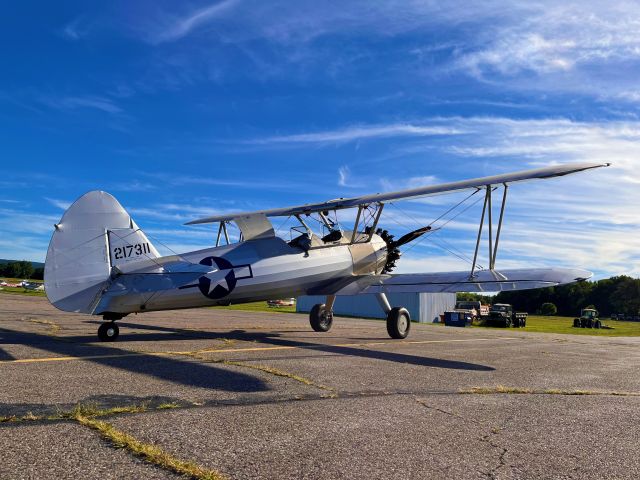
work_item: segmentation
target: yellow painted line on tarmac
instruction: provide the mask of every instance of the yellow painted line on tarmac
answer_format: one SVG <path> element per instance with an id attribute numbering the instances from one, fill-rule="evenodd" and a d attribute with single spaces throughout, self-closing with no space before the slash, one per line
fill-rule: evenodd
<path id="1" fill-rule="evenodd" d="M 460 339 L 442 340 L 405 341 L 399 342 L 395 341 L 383 342 L 370 342 L 335 344 L 317 344 L 306 346 L 278 346 L 210 349 L 183 351 L 149 352 L 136 352 L 100 355 L 76 356 L 64 356 L 20 359 L 4 360 L 0 361 L 0 365 L 5 364 L 38 363 L 74 361 L 87 361 L 114 358 L 121 358 L 141 356 L 167 356 L 215 353 L 235 353 L 265 351 L 304 349 L 314 349 L 335 347 L 340 348 L 347 348 L 392 345 L 396 346 L 445 343 L 454 343 L 477 342 L 500 340 L 517 340 L 517 337 L 496 337 L 494 338 Z"/>

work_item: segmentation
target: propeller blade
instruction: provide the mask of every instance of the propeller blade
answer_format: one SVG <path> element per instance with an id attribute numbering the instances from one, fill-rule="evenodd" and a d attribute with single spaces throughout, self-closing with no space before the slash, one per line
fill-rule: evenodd
<path id="1" fill-rule="evenodd" d="M 393 247 L 399 247 L 408 243 L 418 238 L 432 229 L 432 226 L 426 226 L 413 231 L 406 234 L 401 237 L 397 241 L 393 241 Z"/>

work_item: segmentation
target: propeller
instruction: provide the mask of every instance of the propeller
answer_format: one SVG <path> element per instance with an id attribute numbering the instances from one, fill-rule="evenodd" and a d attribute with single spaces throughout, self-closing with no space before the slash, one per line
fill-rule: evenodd
<path id="1" fill-rule="evenodd" d="M 432 226 L 426 226 L 405 234 L 397 240 L 394 240 L 394 235 L 383 229 L 379 229 L 375 232 L 384 240 L 387 245 L 387 261 L 381 273 L 390 273 L 394 268 L 401 255 L 399 247 L 400 247 L 420 237 L 432 229 Z"/>

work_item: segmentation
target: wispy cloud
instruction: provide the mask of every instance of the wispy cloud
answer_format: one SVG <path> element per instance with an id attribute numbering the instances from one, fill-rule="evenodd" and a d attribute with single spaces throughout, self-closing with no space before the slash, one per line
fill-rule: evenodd
<path id="1" fill-rule="evenodd" d="M 94 109 L 111 114 L 121 114 L 123 111 L 114 101 L 106 97 L 88 95 L 84 96 L 47 96 L 41 98 L 41 102 L 50 107 L 61 110 L 74 110 L 87 108 Z"/>
<path id="2" fill-rule="evenodd" d="M 198 28 L 223 16 L 233 9 L 239 2 L 239 0 L 224 0 L 205 7 L 191 11 L 180 17 L 166 18 L 167 24 L 161 27 L 149 37 L 150 41 L 155 44 L 176 41 L 188 35 Z"/>
<path id="3" fill-rule="evenodd" d="M 72 202 L 52 198 L 46 197 L 44 197 L 44 199 L 54 206 L 63 210 L 67 210 L 70 206 Z"/>
<path id="4" fill-rule="evenodd" d="M 266 137 L 248 140 L 246 143 L 262 145 L 287 144 L 337 144 L 350 142 L 358 140 L 398 137 L 419 137 L 436 136 L 457 135 L 465 133 L 464 130 L 448 127 L 444 125 L 434 126 L 424 125 L 393 123 L 394 124 L 352 126 L 343 128 L 299 134 Z"/>
<path id="5" fill-rule="evenodd" d="M 66 38 L 70 40 L 75 41 L 79 40 L 84 37 L 90 32 L 91 28 L 90 24 L 85 21 L 85 17 L 81 15 L 64 25 L 60 32 Z"/>
<path id="6" fill-rule="evenodd" d="M 348 166 L 340 166 L 338 170 L 338 185 L 341 186 L 347 186 L 347 182 L 350 171 Z"/>

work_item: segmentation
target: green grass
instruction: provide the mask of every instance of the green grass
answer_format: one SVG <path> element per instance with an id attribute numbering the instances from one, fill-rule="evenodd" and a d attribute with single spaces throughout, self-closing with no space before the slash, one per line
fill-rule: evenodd
<path id="1" fill-rule="evenodd" d="M 0 293 L 17 294 L 25 295 L 30 296 L 45 296 L 45 291 L 37 291 L 27 290 L 22 287 L 0 287 Z M 0 281 L 5 281 L 8 283 L 18 283 L 25 279 L 0 277 Z M 31 283 L 43 283 L 43 280 L 27 280 Z"/>
<path id="2" fill-rule="evenodd" d="M 526 328 L 522 329 L 523 331 L 534 332 L 583 335 L 604 336 L 640 336 L 640 322 L 634 322 L 618 321 L 601 318 L 603 325 L 613 327 L 612 329 L 602 329 L 574 328 L 573 323 L 574 317 L 546 316 L 530 315 L 527 319 Z M 520 329 L 512 328 L 513 331 L 520 331 Z M 493 328 L 491 327 L 479 327 L 482 328 Z"/>
<path id="3" fill-rule="evenodd" d="M 0 279 L 9 283 L 17 283 L 21 282 L 26 279 L 23 278 L 18 278 L 0 277 Z M 26 280 L 32 283 L 44 283 L 44 280 L 27 279 Z"/>
<path id="4" fill-rule="evenodd" d="M 227 306 L 223 306 L 211 307 L 216 309 L 237 310 L 243 311 L 262 312 L 287 313 L 296 313 L 296 306 L 269 307 L 266 301 L 261 301 L 259 302 L 255 302 L 233 305 Z"/>
<path id="5" fill-rule="evenodd" d="M 10 294 L 14 294 L 30 296 L 37 296 L 41 297 L 46 295 L 44 291 L 39 291 L 27 290 L 22 287 L 0 287 L 0 293 Z"/>

